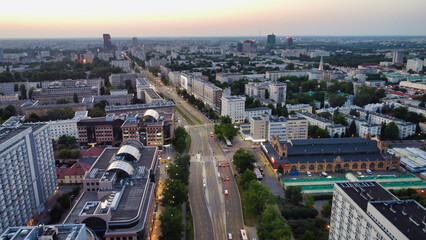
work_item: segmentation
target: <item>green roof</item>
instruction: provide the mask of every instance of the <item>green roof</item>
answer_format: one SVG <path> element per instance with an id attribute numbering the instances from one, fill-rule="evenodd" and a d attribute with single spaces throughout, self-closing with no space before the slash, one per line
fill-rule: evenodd
<path id="1" fill-rule="evenodd" d="M 346 181 L 346 178 L 305 178 L 289 179 L 285 179 L 281 178 L 281 180 L 283 183 L 292 182 L 319 182 L 324 181 L 322 182 L 339 181 Z"/>
<path id="2" fill-rule="evenodd" d="M 407 175 L 393 176 L 369 176 L 361 177 L 357 177 L 357 179 L 362 180 L 369 180 L 386 179 L 404 179 L 411 178 L 418 179 L 417 177 L 411 174 Z"/>

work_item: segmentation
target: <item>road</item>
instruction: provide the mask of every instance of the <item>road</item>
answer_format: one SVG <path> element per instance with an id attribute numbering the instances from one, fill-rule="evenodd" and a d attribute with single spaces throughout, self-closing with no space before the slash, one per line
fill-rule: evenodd
<path id="1" fill-rule="evenodd" d="M 193 218 L 194 228 L 194 236 L 196 240 L 221 239 L 227 239 L 227 234 L 231 232 L 234 238 L 238 238 L 240 230 L 244 228 L 242 215 L 241 200 L 233 173 L 232 165 L 218 168 L 219 164 L 226 164 L 231 163 L 231 157 L 224 153 L 220 143 L 214 138 L 210 136 L 214 126 L 209 119 L 191 105 L 178 96 L 174 89 L 163 85 L 159 78 L 139 67 L 140 70 L 146 72 L 149 81 L 154 85 L 156 90 L 175 102 L 177 109 L 185 115 L 187 119 L 182 116 L 180 120 L 184 123 L 189 123 L 184 125 L 191 137 L 191 147 L 189 152 L 191 156 L 189 192 L 190 205 Z M 223 181 L 223 177 L 229 177 L 229 181 Z M 228 196 L 224 194 L 225 189 L 229 191 Z"/>

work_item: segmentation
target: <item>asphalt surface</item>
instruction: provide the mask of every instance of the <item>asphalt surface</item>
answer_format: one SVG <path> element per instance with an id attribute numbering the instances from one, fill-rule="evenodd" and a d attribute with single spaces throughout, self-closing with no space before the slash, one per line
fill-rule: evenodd
<path id="1" fill-rule="evenodd" d="M 224 164 L 231 163 L 232 155 L 225 154 L 220 144 L 215 138 L 210 136 L 210 132 L 212 132 L 214 124 L 204 115 L 176 94 L 173 87 L 164 86 L 159 79 L 148 72 L 146 72 L 150 81 L 154 83 L 156 91 L 160 92 L 175 102 L 176 106 L 192 123 L 192 126 L 180 113 L 176 112 L 176 115 L 180 116 L 180 125 L 184 126 L 191 136 L 191 147 L 189 152 L 191 156 L 189 191 L 190 206 L 193 218 L 194 228 L 194 237 L 196 240 L 203 239 L 227 239 L 227 234 L 232 233 L 234 239 L 238 239 L 240 230 L 244 229 L 240 196 L 238 190 L 233 174 L 232 164 L 229 166 L 219 168 L 219 163 Z M 223 182 L 224 176 L 229 177 L 229 181 Z M 228 196 L 224 194 L 225 189 L 229 191 Z"/>

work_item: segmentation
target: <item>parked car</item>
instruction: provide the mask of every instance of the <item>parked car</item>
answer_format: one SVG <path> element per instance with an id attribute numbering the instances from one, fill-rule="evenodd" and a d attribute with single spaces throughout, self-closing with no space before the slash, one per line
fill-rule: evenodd
<path id="1" fill-rule="evenodd" d="M 321 174 L 323 177 L 327 177 L 329 175 L 325 172 L 321 172 Z"/>
<path id="2" fill-rule="evenodd" d="M 311 177 L 312 175 L 310 171 L 307 171 L 307 176 Z"/>
<path id="3" fill-rule="evenodd" d="M 362 175 L 362 172 L 358 171 L 355 173 L 360 176 Z"/>
<path id="4" fill-rule="evenodd" d="M 366 173 L 370 175 L 372 174 L 372 171 L 370 169 L 366 169 Z"/>

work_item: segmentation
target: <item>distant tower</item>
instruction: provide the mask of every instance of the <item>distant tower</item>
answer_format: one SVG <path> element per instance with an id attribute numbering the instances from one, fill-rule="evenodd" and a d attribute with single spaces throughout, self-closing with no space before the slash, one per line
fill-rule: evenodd
<path id="1" fill-rule="evenodd" d="M 318 70 L 321 71 L 325 70 L 324 69 L 323 60 L 323 56 L 321 56 L 321 58 Z"/>
<path id="2" fill-rule="evenodd" d="M 291 47 L 293 44 L 293 37 L 288 37 L 286 38 L 287 42 L 287 47 Z"/>
<path id="3" fill-rule="evenodd" d="M 133 37 L 132 40 L 132 44 L 134 48 L 138 47 L 138 38 L 137 37 Z"/>
<path id="4" fill-rule="evenodd" d="M 274 48 L 276 43 L 276 35 L 272 34 L 271 35 L 267 35 L 267 47 L 270 48 Z"/>
<path id="5" fill-rule="evenodd" d="M 103 34 L 103 38 L 104 48 L 110 50 L 112 50 L 112 43 L 110 34 Z"/>

